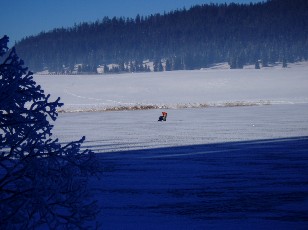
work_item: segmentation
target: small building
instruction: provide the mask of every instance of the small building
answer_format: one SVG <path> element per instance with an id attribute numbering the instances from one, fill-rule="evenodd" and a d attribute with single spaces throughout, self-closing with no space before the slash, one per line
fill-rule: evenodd
<path id="1" fill-rule="evenodd" d="M 72 74 L 79 74 L 81 72 L 83 65 L 84 64 L 75 64 L 73 69 Z"/>
<path id="2" fill-rule="evenodd" d="M 100 74 L 104 74 L 105 70 L 104 66 L 99 65 L 96 70 L 97 70 L 97 73 Z"/>

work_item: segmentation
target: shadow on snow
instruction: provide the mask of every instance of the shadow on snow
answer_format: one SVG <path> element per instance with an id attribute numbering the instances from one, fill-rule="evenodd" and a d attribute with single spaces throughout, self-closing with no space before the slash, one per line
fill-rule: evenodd
<path id="1" fill-rule="evenodd" d="M 246 226 L 255 229 L 270 229 L 274 227 L 281 229 L 304 229 L 308 227 L 308 136 L 300 137 L 211 144 L 138 150 L 109 153 L 105 153 L 98 155 L 106 169 L 102 179 L 96 186 L 103 207 L 102 218 L 103 224 L 107 229 L 115 228 L 119 229 L 132 228 L 162 229 L 166 228 L 183 229 L 225 228 L 230 229 Z"/>

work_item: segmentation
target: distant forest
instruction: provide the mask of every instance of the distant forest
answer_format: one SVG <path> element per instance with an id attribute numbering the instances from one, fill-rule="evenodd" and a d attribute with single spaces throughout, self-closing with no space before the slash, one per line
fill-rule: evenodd
<path id="1" fill-rule="evenodd" d="M 143 61 L 148 60 L 154 63 L 154 71 L 188 70 L 207 67 L 215 63 L 228 62 L 231 68 L 241 68 L 247 64 L 255 64 L 256 68 L 269 65 L 276 62 L 282 62 L 286 63 L 304 60 L 308 60 L 308 0 L 270 0 L 265 2 L 253 4 L 207 4 L 194 6 L 189 9 L 176 10 L 167 13 L 144 16 L 137 15 L 134 19 L 130 18 L 117 17 L 111 18 L 105 17 L 101 20 L 91 23 L 82 23 L 69 28 L 58 28 L 48 32 L 42 32 L 36 36 L 26 37 L 16 44 L 17 51 L 30 69 L 35 72 L 47 69 L 51 72 L 64 73 L 72 73 L 78 63 L 78 72 L 94 73 L 99 65 L 105 67 L 105 71 L 124 72 L 149 71 L 149 67 L 144 65 Z M 114 68 L 108 70 L 107 65 L 112 63 L 117 64 Z"/>

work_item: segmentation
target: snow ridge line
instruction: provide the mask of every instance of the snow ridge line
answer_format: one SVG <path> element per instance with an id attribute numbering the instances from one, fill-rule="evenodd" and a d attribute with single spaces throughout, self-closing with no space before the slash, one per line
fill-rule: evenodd
<path id="1" fill-rule="evenodd" d="M 250 106 L 254 106 L 269 105 L 273 104 L 269 101 L 267 101 L 259 100 L 261 101 L 253 102 L 238 101 L 232 102 L 209 103 L 193 103 L 170 105 L 151 105 L 138 104 L 130 106 L 123 105 L 115 106 L 110 106 L 102 107 L 98 106 L 79 108 L 73 109 L 75 108 L 67 108 L 59 109 L 58 112 L 61 113 L 66 113 L 89 112 L 99 112 L 122 111 L 132 111 L 143 110 L 166 109 L 196 109 L 200 108 L 223 107 L 229 107 Z"/>

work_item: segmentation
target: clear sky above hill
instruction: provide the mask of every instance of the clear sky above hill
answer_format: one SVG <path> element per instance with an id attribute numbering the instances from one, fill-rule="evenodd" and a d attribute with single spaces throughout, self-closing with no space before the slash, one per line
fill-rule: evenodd
<path id="1" fill-rule="evenodd" d="M 47 31 L 61 27 L 72 27 L 75 23 L 88 22 L 92 22 L 101 19 L 105 16 L 112 17 L 129 17 L 134 18 L 138 14 L 145 16 L 151 14 L 168 12 L 172 10 L 181 9 L 184 7 L 187 9 L 194 5 L 212 3 L 229 3 L 233 2 L 238 3 L 253 3 L 262 2 L 262 0 L 9 0 L 0 0 L 1 13 L 0 16 L 0 37 L 6 34 L 10 37 L 10 46 L 24 37 L 38 34 L 42 31 Z"/>

